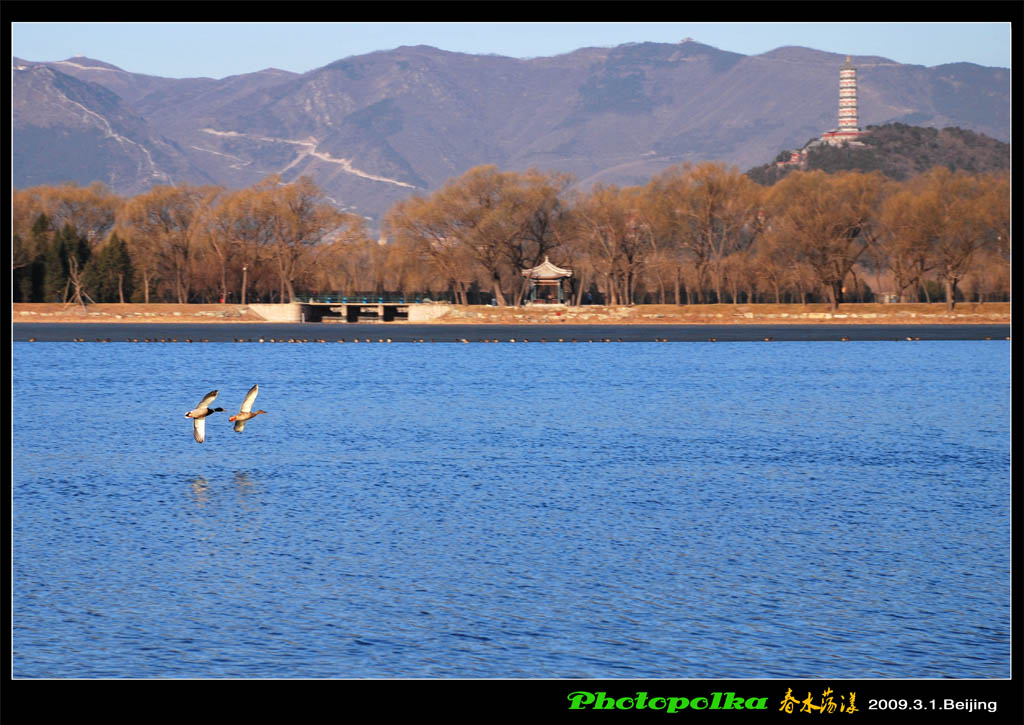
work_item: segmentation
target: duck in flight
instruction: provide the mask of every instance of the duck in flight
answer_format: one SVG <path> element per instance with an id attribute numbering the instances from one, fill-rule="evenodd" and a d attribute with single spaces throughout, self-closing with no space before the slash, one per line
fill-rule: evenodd
<path id="1" fill-rule="evenodd" d="M 193 410 L 186 412 L 185 417 L 193 419 L 193 434 L 196 442 L 203 443 L 205 439 L 205 418 L 215 412 L 222 412 L 225 408 L 210 408 L 209 406 L 218 395 L 218 390 L 213 390 L 207 394 Z"/>
<path id="2" fill-rule="evenodd" d="M 229 418 L 229 422 L 234 422 L 234 430 L 237 432 L 243 432 L 246 422 L 260 414 L 266 414 L 266 411 L 262 410 L 251 411 L 255 399 L 258 393 L 258 385 L 254 385 L 247 393 L 241 405 L 240 412 Z"/>

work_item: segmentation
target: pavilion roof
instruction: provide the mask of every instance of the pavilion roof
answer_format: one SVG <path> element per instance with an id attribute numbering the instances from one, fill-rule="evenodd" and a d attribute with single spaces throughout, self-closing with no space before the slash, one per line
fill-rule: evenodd
<path id="1" fill-rule="evenodd" d="M 544 261 L 539 265 L 530 269 L 522 270 L 522 274 L 530 279 L 557 279 L 571 277 L 573 273 L 572 270 L 561 268 L 551 263 L 546 255 Z"/>

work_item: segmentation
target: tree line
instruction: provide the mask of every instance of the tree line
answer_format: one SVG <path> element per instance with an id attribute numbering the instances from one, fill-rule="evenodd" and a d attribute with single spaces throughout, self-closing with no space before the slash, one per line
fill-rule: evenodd
<path id="1" fill-rule="evenodd" d="M 286 302 L 314 295 L 398 294 L 469 303 L 521 304 L 529 289 L 522 271 L 548 259 L 572 271 L 570 304 L 813 302 L 876 301 L 884 293 L 902 301 L 945 301 L 950 310 L 958 300 L 1004 300 L 1010 297 L 1010 173 L 969 173 L 938 167 L 897 182 L 876 173 L 796 171 L 767 188 L 732 167 L 710 162 L 672 166 L 641 186 L 598 185 L 578 191 L 570 174 L 532 169 L 524 172 L 503 171 L 492 165 L 473 168 L 432 193 L 398 201 L 383 216 L 380 235 L 371 235 L 364 218 L 338 210 L 307 176 L 287 184 L 274 174 L 252 187 L 233 191 L 214 186 L 159 186 L 129 199 L 118 196 L 98 182 L 84 188 L 72 183 L 13 191 L 13 292 L 15 301 L 108 302 Z"/>

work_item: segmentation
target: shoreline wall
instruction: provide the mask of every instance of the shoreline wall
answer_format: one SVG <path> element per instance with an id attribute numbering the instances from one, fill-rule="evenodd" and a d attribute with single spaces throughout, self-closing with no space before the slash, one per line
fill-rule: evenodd
<path id="1" fill-rule="evenodd" d="M 302 318 L 302 307 L 300 303 L 292 302 L 294 303 L 272 304 L 251 304 L 247 305 L 248 309 L 261 317 L 268 322 L 300 322 Z"/>
<path id="2" fill-rule="evenodd" d="M 462 324 L 581 324 L 602 325 L 661 324 L 674 325 L 773 324 L 1011 324 L 1011 305 L 1007 302 L 977 303 L 959 303 L 952 312 L 947 312 L 943 303 L 888 304 L 846 303 L 833 313 L 827 304 L 678 305 L 591 306 L 569 307 L 557 305 L 516 307 L 464 306 L 445 304 L 410 304 L 408 319 L 380 323 L 387 326 L 422 323 L 439 325 Z M 109 323 L 228 323 L 247 322 L 298 323 L 303 321 L 303 302 L 285 304 L 239 304 L 111 303 L 91 304 L 85 307 L 58 303 L 12 303 L 12 322 Z"/>

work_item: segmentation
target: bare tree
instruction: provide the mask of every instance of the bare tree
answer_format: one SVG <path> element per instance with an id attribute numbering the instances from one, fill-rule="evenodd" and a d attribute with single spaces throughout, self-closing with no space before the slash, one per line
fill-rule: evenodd
<path id="1" fill-rule="evenodd" d="M 845 282 L 854 265 L 869 246 L 871 238 L 871 225 L 882 182 L 881 175 L 850 172 L 833 175 L 820 171 L 806 172 L 799 171 L 792 173 L 773 187 L 771 195 L 773 211 L 772 224 L 788 237 L 792 246 L 795 261 L 804 263 L 812 270 L 818 282 L 827 290 L 832 311 L 837 310 L 842 301 Z"/>
<path id="2" fill-rule="evenodd" d="M 512 206 L 522 215 L 519 233 L 510 237 L 506 249 L 506 258 L 512 271 L 514 301 L 517 305 L 525 296 L 528 280 L 513 272 L 538 266 L 546 257 L 554 254 L 567 240 L 571 224 L 569 208 L 564 199 L 564 194 L 575 179 L 571 174 L 555 172 L 546 173 L 535 169 L 531 169 L 526 172 L 509 174 L 513 182 L 506 194 L 519 197 L 519 203 Z"/>
<path id="3" fill-rule="evenodd" d="M 384 223 L 389 239 L 408 248 L 410 254 L 423 260 L 432 273 L 435 283 L 443 290 L 451 290 L 456 304 L 467 304 L 466 292 L 475 275 L 474 270 L 476 263 L 466 248 L 454 235 L 454 230 L 447 215 L 432 198 L 412 197 L 394 204 L 385 216 Z"/>
<path id="4" fill-rule="evenodd" d="M 604 288 L 608 304 L 632 304 L 635 286 L 643 269 L 654 249 L 652 228 L 643 210 L 643 200 L 641 190 L 634 188 L 623 190 L 616 186 L 598 184 L 573 205 L 577 228 L 599 286 Z"/>
<path id="5" fill-rule="evenodd" d="M 750 263 L 761 283 L 771 289 L 775 304 L 781 304 L 783 291 L 789 284 L 789 276 L 793 261 L 793 256 L 790 252 L 784 238 L 771 226 L 767 226 L 764 233 L 753 247 L 750 259 Z"/>
<path id="6" fill-rule="evenodd" d="M 953 173 L 944 168 L 936 167 L 927 173 L 925 182 L 928 201 L 934 220 L 932 250 L 939 276 L 944 284 L 947 310 L 954 311 L 958 284 L 972 269 L 976 254 L 986 247 L 997 244 L 1002 224 L 991 216 L 991 209 L 985 197 L 992 189 L 983 179 L 961 172 Z"/>
<path id="7" fill-rule="evenodd" d="M 177 186 L 154 186 L 151 191 L 133 198 L 122 209 L 118 219 L 118 226 L 137 248 L 146 248 L 145 260 L 140 268 L 145 278 L 145 294 L 148 302 L 149 278 L 154 266 L 162 268 L 172 284 L 175 297 L 180 304 L 189 301 L 198 237 L 198 220 L 202 211 L 220 191 L 219 187 Z"/>
<path id="8" fill-rule="evenodd" d="M 82 271 L 78 258 L 74 253 L 68 256 L 68 281 L 70 292 L 67 298 L 69 304 L 76 304 L 80 306 L 84 312 L 86 307 L 85 302 L 85 298 L 92 302 L 94 301 L 84 290 Z"/>
<path id="9" fill-rule="evenodd" d="M 875 246 L 879 260 L 892 274 L 896 292 L 901 302 L 907 301 L 907 290 L 917 286 L 927 272 L 935 266 L 935 260 L 932 254 L 932 241 L 937 232 L 938 217 L 931 211 L 932 203 L 927 199 L 922 185 L 916 180 L 912 180 L 884 198 L 879 215 L 879 231 Z"/>
<path id="10" fill-rule="evenodd" d="M 724 300 L 725 260 L 730 256 L 748 249 L 760 232 L 762 219 L 761 212 L 763 190 L 734 167 L 709 162 L 694 166 L 687 164 L 672 167 L 653 178 L 646 190 L 652 198 L 652 217 L 657 220 L 658 236 L 672 240 L 680 248 L 687 251 L 697 273 L 699 298 L 702 302 L 707 280 L 711 282 L 718 302 Z"/>
<path id="11" fill-rule="evenodd" d="M 48 214 L 58 226 L 71 223 L 87 240 L 92 248 L 103 242 L 114 226 L 118 210 L 123 206 L 125 200 L 115 194 L 100 182 L 95 182 L 87 187 L 81 187 L 71 181 L 55 187 L 44 187 L 47 191 L 44 197 L 44 203 Z"/>
<path id="12" fill-rule="evenodd" d="M 476 276 L 473 270 L 458 272 L 451 265 L 462 264 L 467 257 L 483 272 L 482 287 L 491 291 L 497 304 L 504 305 L 517 301 L 522 291 L 521 269 L 535 264 L 559 242 L 559 233 L 566 211 L 560 197 L 572 178 L 564 174 L 547 174 L 534 170 L 523 173 L 501 172 L 494 166 L 480 166 L 447 183 L 428 198 L 417 197 L 397 204 L 388 215 L 387 224 L 391 238 L 415 239 L 424 246 L 422 251 L 431 257 L 435 266 L 455 287 L 456 296 L 464 300 L 464 285 Z"/>

